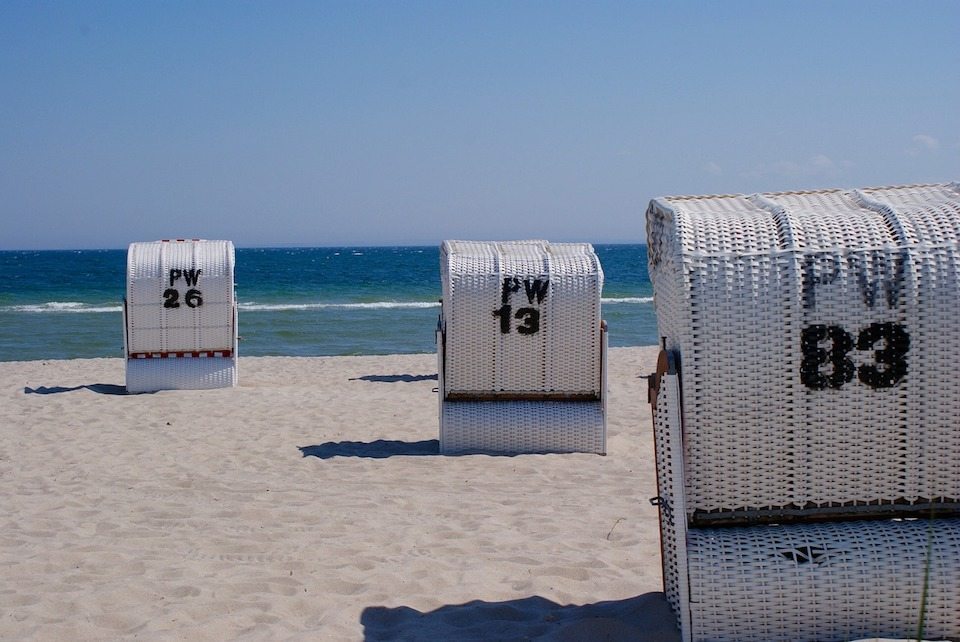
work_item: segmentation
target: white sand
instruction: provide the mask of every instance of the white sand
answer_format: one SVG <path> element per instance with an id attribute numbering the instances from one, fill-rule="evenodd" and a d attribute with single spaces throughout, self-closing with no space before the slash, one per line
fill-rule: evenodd
<path id="1" fill-rule="evenodd" d="M 124 396 L 122 359 L 0 363 L 0 639 L 167 639 L 290 638 L 336 640 L 676 640 L 675 623 L 662 594 L 657 510 L 647 500 L 656 494 L 653 442 L 644 376 L 654 369 L 656 348 L 611 349 L 608 454 L 439 457 L 435 355 L 335 358 L 241 358 L 239 388 Z"/>

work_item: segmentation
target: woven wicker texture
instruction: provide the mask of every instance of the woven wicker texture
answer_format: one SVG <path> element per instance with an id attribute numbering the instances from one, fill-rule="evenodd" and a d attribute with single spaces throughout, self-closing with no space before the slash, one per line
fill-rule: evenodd
<path id="1" fill-rule="evenodd" d="M 446 241 L 441 246 L 442 315 L 446 337 L 446 393 L 554 393 L 600 395 L 600 299 L 603 277 L 600 264 L 590 244 L 550 244 L 544 241 L 498 243 L 488 242 Z"/>
<path id="2" fill-rule="evenodd" d="M 443 454 L 484 453 L 555 453 L 572 452 L 605 453 L 605 426 L 602 402 L 565 401 L 445 401 L 442 406 L 440 449 Z"/>
<path id="3" fill-rule="evenodd" d="M 126 366 L 126 385 L 128 393 L 151 392 L 161 390 L 190 389 L 209 389 L 235 386 L 237 382 L 237 359 L 233 357 L 168 357 L 170 358 L 128 359 Z"/>
<path id="4" fill-rule="evenodd" d="M 125 311 L 125 335 L 127 358 L 127 389 L 132 392 L 171 389 L 209 388 L 235 385 L 237 336 L 234 285 L 235 250 L 231 241 L 178 240 L 138 243 L 129 245 L 127 261 L 127 291 Z"/>
<path id="5" fill-rule="evenodd" d="M 782 642 L 805 641 L 837 642 L 874 637 L 914 639 L 918 630 L 928 558 L 929 572 L 925 610 L 925 640 L 960 640 L 960 519 L 896 521 L 861 521 L 783 526 L 761 526 L 715 529 L 690 529 L 688 536 L 690 607 L 692 614 L 692 639 L 715 642 Z"/>
<path id="6" fill-rule="evenodd" d="M 684 455 L 687 513 L 811 508 L 843 505 L 948 503 L 960 500 L 960 380 L 955 373 L 960 351 L 960 185 L 952 184 L 740 196 L 675 197 L 653 200 L 647 212 L 650 274 L 654 286 L 659 332 L 682 359 Z"/>

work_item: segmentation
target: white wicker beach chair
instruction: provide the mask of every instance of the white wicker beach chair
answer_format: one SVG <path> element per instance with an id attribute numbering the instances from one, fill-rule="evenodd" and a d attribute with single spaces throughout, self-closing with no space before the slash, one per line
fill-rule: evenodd
<path id="1" fill-rule="evenodd" d="M 955 366 L 960 360 L 960 185 L 948 184 L 742 196 L 675 197 L 653 200 L 647 211 L 649 265 L 664 350 L 652 390 L 666 593 L 680 620 L 684 640 L 847 640 L 861 637 L 911 637 L 917 632 L 926 578 L 926 634 L 933 639 L 960 639 L 960 385 Z"/>
<path id="2" fill-rule="evenodd" d="M 127 391 L 132 393 L 174 389 L 205 389 L 235 386 L 237 382 L 237 313 L 234 284 L 235 251 L 231 241 L 188 240 L 179 239 L 131 244 L 128 249 L 127 266 L 127 293 L 124 310 Z"/>
<path id="3" fill-rule="evenodd" d="M 606 333 L 599 314 L 603 275 L 599 261 L 590 244 L 550 244 L 544 241 L 496 242 L 445 241 L 441 248 L 442 305 L 437 337 L 440 384 L 440 448 L 443 453 L 489 452 L 494 453 L 605 452 L 606 354 Z"/>

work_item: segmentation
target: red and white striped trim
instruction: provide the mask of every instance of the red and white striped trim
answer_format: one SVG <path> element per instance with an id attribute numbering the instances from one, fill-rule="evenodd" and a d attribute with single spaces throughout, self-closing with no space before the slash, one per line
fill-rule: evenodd
<path id="1" fill-rule="evenodd" d="M 233 354 L 232 350 L 215 350 L 213 351 L 192 351 L 170 352 L 163 351 L 159 352 L 132 352 L 128 354 L 128 359 L 152 359 L 175 358 L 194 358 L 215 357 L 230 358 Z"/>

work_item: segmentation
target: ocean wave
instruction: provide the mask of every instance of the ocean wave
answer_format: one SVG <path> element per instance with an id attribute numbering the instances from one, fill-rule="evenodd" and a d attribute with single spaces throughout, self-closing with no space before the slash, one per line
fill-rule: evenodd
<path id="1" fill-rule="evenodd" d="M 245 311 L 273 311 L 329 309 L 412 309 L 435 308 L 440 306 L 439 302 L 377 302 L 355 303 L 320 303 L 286 304 L 282 303 L 274 304 L 264 304 L 253 302 L 239 303 L 239 309 Z"/>
<path id="2" fill-rule="evenodd" d="M 601 301 L 604 304 L 619 304 L 624 303 L 639 304 L 652 303 L 654 299 L 651 295 L 650 297 L 633 297 L 611 298 L 602 298 Z"/>
<path id="3" fill-rule="evenodd" d="M 428 301 L 401 302 L 387 301 L 351 303 L 260 303 L 252 302 L 241 302 L 238 306 L 240 310 L 261 312 L 334 309 L 357 310 L 420 309 L 437 308 L 441 305 L 436 301 Z M 29 313 L 115 313 L 122 312 L 122 305 L 91 304 L 71 301 L 53 301 L 37 304 L 8 305 L 0 307 L 0 312 Z M 653 297 L 623 297 L 619 298 L 603 298 L 601 302 L 605 305 L 618 304 L 645 304 L 653 302 Z"/>
<path id="4" fill-rule="evenodd" d="M 33 304 L 15 305 L 0 307 L 0 311 L 5 312 L 40 313 L 111 313 L 122 312 L 122 305 L 102 305 L 88 304 L 80 302 L 64 302 L 54 301 L 37 304 Z"/>
<path id="5" fill-rule="evenodd" d="M 251 302 L 241 302 L 238 309 L 248 311 L 279 311 L 325 309 L 420 309 L 440 307 L 440 302 L 376 302 L 354 303 L 310 303 L 290 304 L 284 303 L 270 304 Z M 602 304 L 643 304 L 653 302 L 653 297 L 625 297 L 621 298 L 602 298 Z"/>

